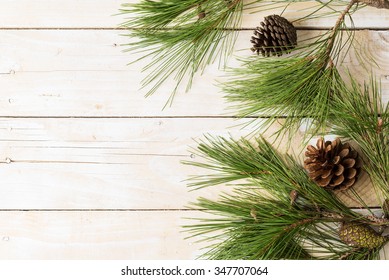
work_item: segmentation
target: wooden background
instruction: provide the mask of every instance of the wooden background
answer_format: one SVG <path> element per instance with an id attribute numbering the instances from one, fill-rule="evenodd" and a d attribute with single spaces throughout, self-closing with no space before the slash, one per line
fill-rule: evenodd
<path id="1" fill-rule="evenodd" d="M 136 56 L 122 52 L 128 39 L 124 37 L 125 31 L 116 28 L 125 18 L 117 14 L 122 2 L 137 2 L 128 0 L 0 0 L 0 6 L 0 213 L 0 259 L 193 259 L 198 256 L 203 245 L 187 239 L 180 226 L 190 222 L 184 218 L 200 216 L 198 212 L 185 210 L 185 206 L 199 196 L 216 197 L 222 186 L 189 193 L 184 181 L 188 176 L 200 172 L 194 168 L 182 165 L 180 161 L 194 158 L 188 149 L 204 134 L 241 136 L 249 133 L 226 107 L 220 91 L 213 82 L 224 73 L 211 66 L 203 76 L 197 79 L 190 93 L 178 95 L 173 107 L 162 110 L 173 84 L 164 85 L 153 97 L 145 99 L 138 87 L 143 76 L 138 65 L 127 66 Z M 381 67 L 373 70 L 381 78 L 385 102 L 389 101 L 389 11 L 367 8 L 357 13 L 354 18 L 361 46 L 370 51 Z M 246 30 L 241 32 L 236 48 L 238 55 L 251 55 L 249 41 L 253 29 L 266 15 L 280 12 L 282 8 L 276 11 L 245 15 L 243 26 Z M 298 22 L 300 39 L 333 26 L 336 17 Z M 283 15 L 291 20 L 297 19 L 314 5 L 313 1 L 292 5 Z M 357 61 L 351 54 L 345 62 L 360 79 L 368 78 L 368 73 L 358 67 Z M 357 187 L 362 191 L 367 191 L 370 185 L 366 177 Z"/>

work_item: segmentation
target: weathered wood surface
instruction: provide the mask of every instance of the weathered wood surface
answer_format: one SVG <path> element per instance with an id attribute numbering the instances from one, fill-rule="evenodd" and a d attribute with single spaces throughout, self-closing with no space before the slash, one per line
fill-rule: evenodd
<path id="1" fill-rule="evenodd" d="M 145 90 L 140 90 L 142 78 L 148 73 L 140 73 L 139 69 L 148 61 L 127 66 L 126 64 L 137 59 L 138 55 L 121 52 L 125 48 L 120 46 L 129 40 L 121 35 L 123 31 L 111 30 L 0 30 L 0 81 L 2 88 L 0 103 L 0 116 L 117 116 L 145 117 L 160 116 L 233 116 L 235 112 L 228 109 L 221 90 L 216 86 L 216 82 L 225 79 L 224 72 L 218 69 L 217 65 L 210 66 L 202 76 L 197 76 L 190 92 L 178 92 L 173 107 L 163 108 L 171 92 L 174 82 L 163 85 L 156 94 L 148 98 L 144 98 Z M 372 66 L 377 76 L 381 78 L 385 103 L 389 100 L 389 56 L 386 50 L 389 48 L 389 31 L 356 31 L 356 38 L 361 44 L 361 48 L 370 53 L 380 66 Z M 356 78 L 361 82 L 369 79 L 369 73 L 359 67 L 356 57 L 351 50 L 343 66 L 349 68 Z M 240 56 L 252 55 L 248 44 L 252 31 L 243 31 L 238 38 L 235 55 Z M 317 36 L 318 31 L 299 31 L 300 41 Z M 232 57 L 229 66 L 239 66 L 238 62 Z"/>
<path id="2" fill-rule="evenodd" d="M 204 214 L 197 211 L 74 211 L 70 212 L 56 211 L 1 211 L 0 216 L 0 259 L 60 259 L 92 260 L 97 259 L 157 260 L 170 259 L 188 260 L 198 258 L 204 251 L 204 243 L 198 243 L 199 238 L 190 238 L 190 233 L 186 232 L 184 226 L 192 224 L 194 218 L 205 218 Z M 389 245 L 381 253 L 384 258 L 389 256 Z"/>
<path id="3" fill-rule="evenodd" d="M 122 3 L 135 3 L 139 0 L 70 0 L 66 1 L 54 0 L 38 0 L 33 2 L 26 0 L 3 0 L 0 4 L 0 28 L 21 28 L 25 29 L 48 28 L 52 29 L 63 28 L 75 28 L 79 29 L 102 28 L 116 28 L 130 15 L 120 15 L 119 11 Z M 354 19 L 354 25 L 358 28 L 369 28 L 373 29 L 382 28 L 387 28 L 389 11 L 384 9 L 379 10 L 371 7 L 366 7 L 356 12 Z M 242 26 L 244 28 L 251 28 L 256 27 L 263 17 L 272 14 L 280 14 L 284 9 L 285 3 L 278 3 L 270 8 L 268 5 L 261 9 L 249 9 L 245 11 Z M 300 3 L 291 3 L 283 14 L 293 21 L 300 19 L 318 9 L 318 5 L 315 1 L 309 2 L 300 1 Z M 314 28 L 331 28 L 336 20 L 336 13 L 335 15 L 296 22 L 296 26 Z M 335 11 L 341 11 L 347 4 L 346 0 L 342 4 L 334 5 Z M 330 9 L 324 9 L 322 13 L 327 14 Z"/>
<path id="4" fill-rule="evenodd" d="M 193 211 L 76 211 L 69 212 L 57 211 L 50 212 L 36 211 L 29 212 L 11 211 L 6 212 L 2 211 L 0 215 L 0 259 L 117 259 L 195 259 L 201 252 L 202 244 L 195 243 L 196 239 L 186 239 L 190 235 L 184 232 L 183 226 L 192 223 L 184 217 L 199 217 L 200 213 Z"/>
<path id="5" fill-rule="evenodd" d="M 207 171 L 180 164 L 183 160 L 200 161 L 189 149 L 195 145 L 195 140 L 202 139 L 204 134 L 239 137 L 248 135 L 251 131 L 250 127 L 243 128 L 243 121 L 236 128 L 226 129 L 233 121 L 232 119 L 176 118 L 105 119 L 101 118 L 95 119 L 35 119 L 27 118 L 8 119 L 0 119 L 0 174 L 3 183 L 0 189 L 0 209 L 162 209 L 182 209 L 199 196 L 216 198 L 222 188 L 209 188 L 191 192 L 186 186 L 186 180 L 189 175 L 200 175 Z M 371 191 L 368 176 L 363 176 L 357 186 L 370 205 L 375 205 L 375 198 L 368 195 Z M 303 147 L 296 145 L 292 148 L 296 156 Z M 300 142 L 302 134 L 295 135 L 295 143 Z M 274 129 L 264 134 L 270 140 Z M 343 196 L 350 205 L 357 206 L 345 196 Z M 279 149 L 286 150 L 286 145 L 280 145 Z"/>
<path id="6" fill-rule="evenodd" d="M 196 80 L 190 93 L 177 95 L 173 107 L 162 110 L 172 88 L 172 83 L 165 84 L 157 94 L 146 99 L 139 87 L 143 75 L 140 70 L 144 62 L 127 66 L 137 56 L 122 52 L 128 39 L 120 35 L 128 32 L 117 28 L 124 19 L 122 15 L 115 16 L 124 0 L 71 0 L 67 1 L 49 0 L 28 1 L 24 0 L 2 0 L 0 4 L 0 170 L 2 181 L 0 193 L 0 259 L 192 259 L 200 254 L 200 245 L 184 239 L 180 226 L 186 222 L 181 218 L 201 215 L 197 211 L 183 211 L 186 205 L 198 196 L 215 197 L 228 187 L 221 187 L 189 192 L 184 181 L 188 175 L 201 174 L 201 170 L 180 164 L 181 160 L 199 160 L 188 150 L 203 134 L 245 136 L 251 131 L 250 127 L 236 126 L 245 122 L 234 119 L 234 112 L 229 111 L 215 80 L 223 79 L 223 72 L 212 65 Z M 381 67 L 372 67 L 381 79 L 385 102 L 389 101 L 388 27 L 389 11 L 366 8 L 355 13 L 356 37 L 364 50 L 369 51 Z M 332 27 L 337 17 L 296 22 L 301 40 L 323 31 L 318 30 Z M 314 8 L 315 3 L 294 3 L 283 13 L 288 19 L 295 20 Z M 240 32 L 235 54 L 239 56 L 251 55 L 248 44 L 252 31 L 247 30 Z M 244 15 L 243 28 L 252 30 L 266 14 L 279 13 L 281 9 Z M 361 82 L 368 77 L 368 73 L 360 68 L 356 56 L 351 53 L 345 63 Z M 356 187 L 367 198 L 370 205 L 378 205 L 371 193 L 369 179 L 364 175 Z M 295 136 L 295 150 L 300 152 L 301 134 Z M 232 59 L 229 65 L 238 66 L 237 62 Z M 342 198 L 352 203 L 344 194 Z"/>

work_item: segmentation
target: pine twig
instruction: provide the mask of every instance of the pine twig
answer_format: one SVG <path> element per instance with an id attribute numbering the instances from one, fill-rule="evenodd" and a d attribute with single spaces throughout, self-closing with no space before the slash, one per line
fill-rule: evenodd
<path id="1" fill-rule="evenodd" d="M 127 36 L 138 39 L 134 42 L 128 44 L 127 51 L 145 54 L 138 61 L 151 56 L 152 60 L 141 70 L 149 72 L 142 81 L 142 87 L 148 90 L 146 96 L 152 95 L 169 79 L 173 79 L 175 83 L 169 98 L 165 106 L 172 104 L 176 93 L 186 84 L 186 92 L 191 88 L 195 75 L 203 72 L 207 66 L 218 60 L 220 68 L 224 67 L 233 50 L 240 26 L 243 7 L 243 0 L 235 0 L 229 4 L 224 0 L 206 0 L 154 1 L 142 0 L 138 3 L 128 4 L 122 10 L 123 14 L 132 14 L 132 18 L 121 25 L 131 31 Z"/>
<path id="2" fill-rule="evenodd" d="M 350 2 L 343 11 L 337 20 L 333 28 L 332 29 L 329 42 L 326 51 L 326 55 L 327 59 L 325 64 L 328 64 L 331 58 L 330 59 L 333 48 L 336 38 L 336 34 L 339 28 L 344 21 L 344 19 L 346 15 L 350 11 L 354 4 L 358 2 L 358 0 L 351 0 Z"/>
<path id="3" fill-rule="evenodd" d="M 195 177 L 192 186 L 211 186 L 220 183 L 232 182 L 236 180 L 246 179 L 246 183 L 242 184 L 235 188 L 233 194 L 223 194 L 218 201 L 200 198 L 193 205 L 219 217 L 203 219 L 197 224 L 188 226 L 190 232 L 197 236 L 205 233 L 222 232 L 214 237 L 205 239 L 216 241 L 206 256 L 212 259 L 313 259 L 317 258 L 328 259 L 379 259 L 379 248 L 370 249 L 365 247 L 356 249 L 348 245 L 344 240 L 339 231 L 339 223 L 357 221 L 364 226 L 371 225 L 381 225 L 384 220 L 364 216 L 351 210 L 332 193 L 317 185 L 310 180 L 303 168 L 292 158 L 280 153 L 262 138 L 257 139 L 255 144 L 244 139 L 237 141 L 231 139 L 207 137 L 208 142 L 201 142 L 199 146 L 201 158 L 206 159 L 205 163 L 193 163 L 192 165 L 212 170 L 214 174 Z M 318 252 L 325 256 L 315 257 Z M 263 169 L 272 173 L 263 173 Z M 243 177 L 244 170 L 248 171 Z"/>
<path id="4" fill-rule="evenodd" d="M 389 219 L 385 218 L 379 218 L 373 215 L 369 215 L 364 217 L 369 220 L 369 222 L 370 220 L 372 225 L 383 226 L 388 226 L 389 224 Z"/>
<path id="5" fill-rule="evenodd" d="M 358 0 L 358 2 L 371 6 L 377 8 L 382 8 L 389 9 L 389 1 L 387 0 Z"/>

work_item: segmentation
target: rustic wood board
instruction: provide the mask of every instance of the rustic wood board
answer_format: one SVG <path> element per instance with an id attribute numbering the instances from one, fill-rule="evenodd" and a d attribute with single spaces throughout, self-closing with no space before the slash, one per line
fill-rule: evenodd
<path id="1" fill-rule="evenodd" d="M 123 31 L 111 30 L 0 30 L 0 83 L 3 89 L 0 100 L 0 116 L 96 116 L 130 117 L 177 116 L 233 116 L 236 112 L 229 110 L 217 81 L 228 79 L 223 71 L 215 65 L 211 65 L 202 75 L 197 75 L 190 93 L 182 91 L 177 94 L 173 106 L 163 109 L 172 90 L 173 81 L 162 86 L 156 94 L 148 98 L 144 97 L 146 90 L 140 90 L 141 81 L 147 74 L 139 71 L 148 61 L 127 66 L 126 64 L 137 59 L 137 55 L 122 52 L 126 48 L 119 46 L 129 41 L 126 37 L 120 36 Z M 379 65 L 372 68 L 381 81 L 384 102 L 389 101 L 389 55 L 386 51 L 389 47 L 389 31 L 356 31 L 356 39 L 361 43 L 359 47 L 369 52 Z M 351 50 L 344 63 L 361 83 L 370 78 L 365 70 L 357 66 L 359 62 Z M 252 55 L 248 44 L 252 31 L 243 31 L 238 38 L 235 55 L 243 57 Z M 299 31 L 300 41 L 317 36 L 319 31 Z M 239 67 L 239 63 L 232 57 L 228 66 Z"/>
<path id="2" fill-rule="evenodd" d="M 237 122 L 234 128 L 226 129 L 233 121 L 232 119 L 210 118 L 122 118 L 118 119 L 106 118 L 79 119 L 69 118 L 62 119 L 48 118 L 18 118 L 14 119 L 2 118 L 0 122 L 0 166 L 0 173 L 4 183 L 0 191 L 0 209 L 182 209 L 199 196 L 216 198 L 223 188 L 219 187 L 192 191 L 186 187 L 186 179 L 190 176 L 209 172 L 181 164 L 181 161 L 200 161 L 190 150 L 196 146 L 196 141 L 203 139 L 205 134 L 238 138 L 249 134 L 252 130 L 248 127 L 243 128 L 243 121 Z M 362 176 L 357 185 L 369 205 L 376 205 L 375 198 L 370 196 L 370 182 L 366 176 Z M 297 156 L 303 147 L 298 145 L 302 138 L 301 132 L 295 139 L 295 144 L 288 150 Z M 277 126 L 263 134 L 269 141 Z M 286 143 L 277 147 L 286 151 Z M 351 206 L 358 206 L 351 202 L 343 196 Z"/>
<path id="3" fill-rule="evenodd" d="M 164 260 L 168 259 L 191 260 L 198 258 L 205 252 L 204 247 L 207 243 L 199 242 L 199 238 L 190 238 L 190 233 L 183 227 L 196 223 L 196 218 L 206 218 L 210 216 L 198 211 L 5 211 L 1 211 L 0 216 L 0 259 L 57 259 L 62 260 L 70 259 L 75 260 L 92 259 L 116 260 L 120 259 L 133 260 Z M 389 254 L 389 245 L 381 252 L 382 256 L 387 258 Z"/>
<path id="4" fill-rule="evenodd" d="M 185 179 L 203 171 L 180 164 L 181 160 L 199 160 L 188 150 L 203 134 L 245 136 L 251 131 L 250 127 L 243 128 L 244 120 L 235 120 L 233 111 L 229 110 L 215 81 L 225 79 L 223 72 L 215 64 L 208 68 L 201 77 L 197 77 L 191 92 L 178 94 L 173 106 L 162 110 L 174 83 L 165 84 L 154 97 L 144 98 L 145 90 L 138 90 L 143 76 L 139 71 L 146 62 L 126 66 L 137 56 L 123 52 L 127 31 L 117 27 L 126 19 L 123 15 L 116 15 L 121 3 L 139 0 L 71 0 L 67 1 L 49 0 L 2 0 L 0 4 L 0 162 L 0 173 L 3 179 L 0 193 L 0 259 L 193 259 L 200 255 L 202 245 L 184 239 L 181 226 L 187 222 L 182 217 L 197 217 L 203 215 L 197 211 L 184 211 L 186 205 L 200 196 L 215 198 L 222 192 L 230 189 L 223 186 L 191 192 L 187 189 Z M 381 78 L 384 103 L 389 101 L 388 27 L 389 11 L 366 8 L 355 13 L 356 39 L 360 41 L 361 47 L 370 52 L 380 67 L 373 67 L 374 72 Z M 234 55 L 239 56 L 251 55 L 248 44 L 252 31 L 269 11 L 254 13 L 246 10 Z M 297 22 L 300 41 L 334 26 L 337 16 Z M 315 8 L 315 2 L 293 3 L 283 14 L 293 22 Z M 361 82 L 369 78 L 360 67 L 355 55 L 351 52 L 344 63 Z M 368 204 L 378 206 L 370 191 L 371 185 L 365 175 L 356 187 L 368 198 Z M 301 151 L 301 133 L 295 136 L 295 151 Z M 231 59 L 229 66 L 238 66 L 237 60 Z M 274 126 L 266 135 L 270 135 L 278 126 Z M 270 12 L 279 13 L 283 7 Z M 352 202 L 343 194 L 344 201 Z"/>
<path id="5" fill-rule="evenodd" d="M 0 259 L 78 259 L 137 259 L 142 260 L 151 259 L 194 259 L 198 257 L 204 244 L 196 243 L 196 239 L 186 239 L 190 235 L 184 232 L 183 226 L 191 223 L 186 217 L 199 217 L 199 213 L 194 211 L 187 212 L 183 211 L 72 211 L 68 212 L 60 211 L 30 211 L 26 212 L 14 211 L 1 211 L 0 216 Z"/>
<path id="6" fill-rule="evenodd" d="M 91 28 L 116 28 L 130 15 L 119 15 L 119 10 L 122 3 L 135 3 L 139 0 L 101 0 L 97 1 L 89 0 L 70 0 L 66 1 L 54 0 L 38 0 L 33 2 L 26 0 L 3 0 L 0 4 L 0 26 L 3 28 L 18 28 L 27 29 L 48 28 L 52 29 L 65 28 L 90 29 Z M 387 10 L 382 9 L 378 10 L 370 7 L 366 7 L 355 14 L 354 21 L 355 28 L 386 28 L 389 14 Z M 270 10 L 268 5 L 261 10 L 253 9 L 245 11 L 242 28 L 251 28 L 256 27 L 263 17 L 272 14 L 280 14 L 284 9 L 284 4 L 280 3 Z M 317 9 L 318 5 L 314 1 L 308 2 L 297 1 L 298 3 L 292 3 L 284 13 L 291 21 L 299 19 Z M 296 23 L 296 26 L 315 28 L 330 28 L 336 20 L 336 15 L 328 17 L 312 19 Z M 336 10 L 340 12 L 345 5 L 339 5 Z M 329 13 L 327 8 L 323 13 Z"/>

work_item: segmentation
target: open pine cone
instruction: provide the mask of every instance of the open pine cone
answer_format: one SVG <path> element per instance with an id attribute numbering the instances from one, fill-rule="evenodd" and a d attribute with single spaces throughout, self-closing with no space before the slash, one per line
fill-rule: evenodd
<path id="1" fill-rule="evenodd" d="M 345 190 L 353 186 L 361 170 L 362 162 L 357 153 L 348 143 L 342 144 L 339 138 L 333 141 L 326 141 L 326 143 L 322 137 L 317 142 L 316 147 L 309 145 L 305 154 L 306 158 L 304 162 L 304 168 L 308 171 L 309 177 L 322 187 L 334 190 Z"/>
<path id="2" fill-rule="evenodd" d="M 251 37 L 251 43 L 253 44 L 252 51 L 258 54 L 260 53 L 264 56 L 276 55 L 280 56 L 285 53 L 289 53 L 291 49 L 295 48 L 297 44 L 297 35 L 296 30 L 292 24 L 286 19 L 280 16 L 276 15 L 271 15 L 266 17 L 262 23 L 261 21 L 261 26 L 256 28 L 254 32 L 254 36 Z"/>

